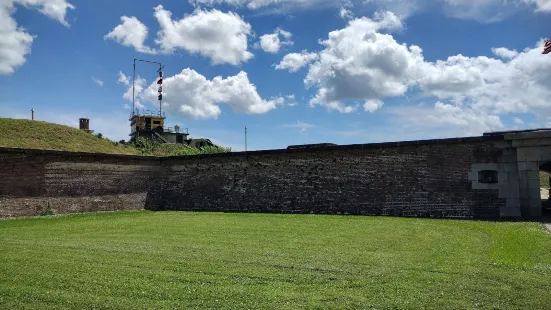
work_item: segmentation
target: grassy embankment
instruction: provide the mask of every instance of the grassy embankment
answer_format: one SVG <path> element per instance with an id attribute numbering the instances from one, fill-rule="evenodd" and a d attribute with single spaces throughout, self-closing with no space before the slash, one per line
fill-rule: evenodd
<path id="1" fill-rule="evenodd" d="M 22 148 L 96 153 L 136 155 L 170 156 L 183 155 L 192 155 L 210 153 L 230 152 L 230 148 L 218 147 L 207 147 L 200 149 L 192 148 L 181 145 L 170 145 L 157 143 L 153 143 L 145 139 L 141 139 L 133 143 L 123 143 L 111 141 L 102 137 L 98 134 L 90 134 L 72 127 L 39 121 L 34 121 L 22 119 L 14 119 L 0 118 L 0 147 Z"/>

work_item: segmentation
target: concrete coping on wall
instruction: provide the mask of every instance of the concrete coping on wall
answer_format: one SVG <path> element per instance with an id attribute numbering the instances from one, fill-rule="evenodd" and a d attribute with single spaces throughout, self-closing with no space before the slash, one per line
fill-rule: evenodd
<path id="1" fill-rule="evenodd" d="M 228 153 L 208 154 L 188 156 L 190 155 L 165 157 L 167 159 L 199 158 L 218 157 L 241 156 L 253 156 L 264 155 L 281 154 L 321 152 L 339 150 L 356 150 L 363 149 L 384 148 L 408 146 L 436 145 L 441 144 L 454 144 L 499 141 L 504 140 L 503 136 L 476 136 L 472 137 L 465 137 L 441 139 L 419 140 L 392 142 L 371 143 L 365 144 L 337 145 L 315 148 L 280 149 L 234 152 Z"/>
<path id="2" fill-rule="evenodd" d="M 292 153 L 304 153 L 319 152 L 339 150 L 352 150 L 378 148 L 384 148 L 408 146 L 439 145 L 437 144 L 454 144 L 499 141 L 505 140 L 503 135 L 492 135 L 490 136 L 484 136 L 464 137 L 440 139 L 418 140 L 391 142 L 372 143 L 364 144 L 338 145 L 328 146 L 317 148 L 278 149 L 224 153 L 195 155 L 188 155 L 163 157 L 132 155 L 114 154 L 79 152 L 33 149 L 0 147 L 0 153 L 14 153 L 28 155 L 53 155 L 64 156 L 68 155 L 75 156 L 92 156 L 98 158 L 118 158 L 144 160 L 167 159 L 194 159 L 218 157 L 246 156 L 251 156 Z"/>
<path id="3" fill-rule="evenodd" d="M 506 140 L 531 139 L 551 138 L 551 128 L 536 128 L 538 129 L 518 130 L 504 131 L 492 132 L 484 133 L 483 136 L 493 136 L 495 135 L 500 136 L 504 136 L 505 141 Z"/>
<path id="4" fill-rule="evenodd" d="M 74 156 L 92 156 L 98 158 L 107 158 L 111 159 L 116 158 L 126 159 L 149 160 L 156 160 L 158 157 L 151 156 L 131 155 L 102 153 L 82 152 L 64 151 L 52 150 L 36 149 L 16 148 L 0 147 L 0 153 L 12 153 L 26 155 L 42 155 L 65 156 L 69 155 Z"/>

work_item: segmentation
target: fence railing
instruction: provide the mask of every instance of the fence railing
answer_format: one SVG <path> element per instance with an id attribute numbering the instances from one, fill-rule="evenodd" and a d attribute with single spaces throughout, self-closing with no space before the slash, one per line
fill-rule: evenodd
<path id="1" fill-rule="evenodd" d="M 189 134 L 188 128 L 179 128 L 169 127 L 165 127 L 162 129 L 166 132 L 175 133 Z"/>
<path id="2" fill-rule="evenodd" d="M 131 117 L 134 116 L 154 116 L 165 117 L 165 115 L 166 115 L 164 111 L 159 111 L 140 109 L 136 109 L 131 113 Z"/>

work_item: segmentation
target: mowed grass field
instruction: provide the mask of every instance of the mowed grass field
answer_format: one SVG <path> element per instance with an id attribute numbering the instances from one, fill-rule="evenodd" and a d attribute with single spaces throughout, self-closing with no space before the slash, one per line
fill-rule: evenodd
<path id="1" fill-rule="evenodd" d="M 135 211 L 70 215 L 0 221 L 0 309 L 328 309 L 551 309 L 551 235 L 537 223 L 516 223 L 346 216 L 196 213 Z"/>

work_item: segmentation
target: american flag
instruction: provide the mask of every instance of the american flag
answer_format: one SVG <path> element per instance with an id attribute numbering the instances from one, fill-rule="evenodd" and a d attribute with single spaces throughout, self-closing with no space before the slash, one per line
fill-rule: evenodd
<path id="1" fill-rule="evenodd" d="M 551 38 L 550 40 L 546 40 L 544 47 L 544 52 L 543 50 L 542 54 L 547 54 L 551 52 Z"/>

